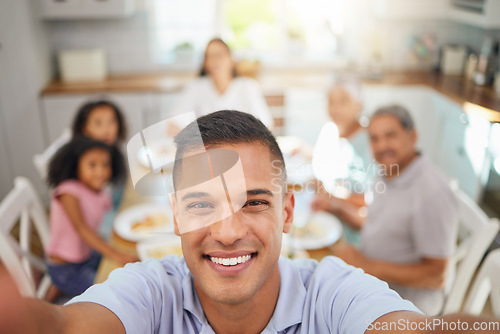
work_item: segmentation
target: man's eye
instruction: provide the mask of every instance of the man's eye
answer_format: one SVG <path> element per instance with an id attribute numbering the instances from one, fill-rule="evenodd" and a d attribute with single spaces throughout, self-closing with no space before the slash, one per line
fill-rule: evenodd
<path id="1" fill-rule="evenodd" d="M 215 208 L 213 204 L 208 202 L 196 202 L 188 205 L 187 208 L 188 213 L 195 215 L 202 216 L 210 214 L 214 212 Z"/>
<path id="2" fill-rule="evenodd" d="M 242 209 L 246 212 L 259 212 L 267 210 L 270 206 L 269 202 L 260 200 L 252 200 L 246 202 Z"/>

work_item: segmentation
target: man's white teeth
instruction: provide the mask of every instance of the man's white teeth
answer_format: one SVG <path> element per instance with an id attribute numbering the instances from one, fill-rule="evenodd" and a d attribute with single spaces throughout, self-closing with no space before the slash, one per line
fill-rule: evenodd
<path id="1" fill-rule="evenodd" d="M 230 258 L 224 258 L 210 257 L 210 260 L 215 263 L 218 264 L 226 266 L 233 266 L 242 263 L 246 262 L 251 259 L 251 255 L 244 255 L 246 256 L 242 256 Z"/>

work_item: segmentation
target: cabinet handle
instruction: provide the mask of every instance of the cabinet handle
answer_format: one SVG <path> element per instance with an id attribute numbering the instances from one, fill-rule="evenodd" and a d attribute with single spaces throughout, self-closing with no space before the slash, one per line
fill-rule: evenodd
<path id="1" fill-rule="evenodd" d="M 465 151 L 464 147 L 459 147 L 457 151 L 460 156 L 465 156 Z"/>
<path id="2" fill-rule="evenodd" d="M 469 123 L 467 115 L 465 113 L 461 113 L 459 117 L 459 119 L 463 124 L 467 124 Z"/>

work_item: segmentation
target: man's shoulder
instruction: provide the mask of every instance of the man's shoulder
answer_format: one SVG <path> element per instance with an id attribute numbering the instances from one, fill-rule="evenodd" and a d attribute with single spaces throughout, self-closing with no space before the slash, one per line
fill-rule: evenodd
<path id="1" fill-rule="evenodd" d="M 294 277 L 294 273 L 306 290 L 310 290 L 312 284 L 314 284 L 316 288 L 320 288 L 325 285 L 338 285 L 348 276 L 352 274 L 363 274 L 363 271 L 346 264 L 345 262 L 334 256 L 327 256 L 319 262 L 312 259 L 302 259 L 290 260 L 282 257 L 279 262 L 281 275 L 289 279 Z"/>
<path id="2" fill-rule="evenodd" d="M 142 262 L 138 263 L 143 268 L 148 271 L 159 271 L 168 275 L 173 275 L 177 277 L 182 278 L 190 273 L 186 265 L 184 258 L 176 255 L 170 255 L 159 259 L 152 258 Z"/>
<path id="3" fill-rule="evenodd" d="M 183 258 L 181 258 L 175 255 L 170 255 L 159 259 L 153 258 L 140 262 L 132 263 L 128 264 L 123 268 L 115 270 L 109 278 L 121 280 L 123 276 L 135 277 L 136 280 L 147 281 L 151 284 L 161 286 L 165 288 L 169 285 L 175 289 L 180 288 L 184 279 L 189 273 L 189 271 Z"/>
<path id="4" fill-rule="evenodd" d="M 423 156 L 419 158 L 419 168 L 418 173 L 415 174 L 415 178 L 414 183 L 420 187 L 428 190 L 433 192 L 436 191 L 451 191 L 450 187 L 450 183 L 444 173 L 440 170 L 427 158 L 427 157 Z"/>

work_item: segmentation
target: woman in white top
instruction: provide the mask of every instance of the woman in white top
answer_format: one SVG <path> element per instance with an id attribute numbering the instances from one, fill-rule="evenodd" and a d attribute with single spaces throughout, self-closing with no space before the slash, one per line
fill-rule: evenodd
<path id="1" fill-rule="evenodd" d="M 230 50 L 226 43 L 217 38 L 211 40 L 206 47 L 202 69 L 199 78 L 187 85 L 182 94 L 179 98 L 174 108 L 174 115 L 178 115 L 184 113 L 194 111 L 197 117 L 208 114 L 212 112 L 224 109 L 233 109 L 243 111 L 253 115 L 262 121 L 268 128 L 272 127 L 273 121 L 263 95 L 257 82 L 250 78 L 236 76 L 235 64 L 232 58 Z"/>

